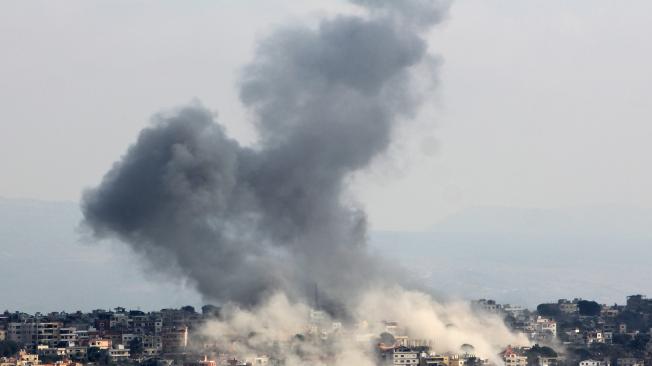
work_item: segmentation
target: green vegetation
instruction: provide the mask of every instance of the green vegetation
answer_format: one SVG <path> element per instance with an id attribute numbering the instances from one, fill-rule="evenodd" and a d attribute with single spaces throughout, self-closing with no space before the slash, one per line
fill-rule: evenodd
<path id="1" fill-rule="evenodd" d="M 143 349 L 143 344 L 141 338 L 134 338 L 129 342 L 128 346 L 130 351 L 130 355 L 133 357 L 142 355 Z"/>
<path id="2" fill-rule="evenodd" d="M 0 357 L 9 357 L 13 356 L 19 352 L 20 346 L 18 343 L 10 340 L 3 340 L 5 341 L 0 341 Z"/>
<path id="3" fill-rule="evenodd" d="M 552 303 L 549 303 L 545 304 L 541 304 L 537 306 L 537 310 L 538 314 L 542 316 L 553 317 L 559 316 L 561 313 L 560 309 L 558 304 Z"/>
<path id="4" fill-rule="evenodd" d="M 539 358 L 550 358 L 558 356 L 557 352 L 553 349 L 549 347 L 545 346 L 540 346 L 536 344 L 528 350 L 526 354 L 528 362 L 528 365 L 538 365 Z"/>
<path id="5" fill-rule="evenodd" d="M 98 347 L 89 347 L 87 353 L 87 358 L 89 362 L 95 362 L 101 365 L 105 365 L 109 364 L 109 355 L 107 350 L 96 348 Z"/>
<path id="6" fill-rule="evenodd" d="M 580 300 L 577 304 L 578 306 L 579 314 L 583 316 L 596 316 L 600 315 L 601 307 L 598 303 L 594 301 Z"/>

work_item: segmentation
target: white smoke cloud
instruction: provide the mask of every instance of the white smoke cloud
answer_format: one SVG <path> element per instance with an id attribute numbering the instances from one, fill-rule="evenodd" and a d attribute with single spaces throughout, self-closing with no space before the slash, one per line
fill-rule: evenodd
<path id="1" fill-rule="evenodd" d="M 209 321 L 201 330 L 202 335 L 214 342 L 218 349 L 239 359 L 252 361 L 256 356 L 264 355 L 284 361 L 286 365 L 305 365 L 308 361 L 314 365 L 374 365 L 378 363 L 377 343 L 380 335 L 387 331 L 386 322 L 397 322 L 398 326 L 393 332 L 395 336 L 407 336 L 410 341 L 431 346 L 430 352 L 458 354 L 462 352 L 461 347 L 466 344 L 473 345 L 475 356 L 501 365 L 502 361 L 498 354 L 508 345 L 530 345 L 525 335 L 511 332 L 497 315 L 477 312 L 471 309 L 468 302 L 458 301 L 442 303 L 423 292 L 407 290 L 397 286 L 369 290 L 362 294 L 358 303 L 349 311 L 354 316 L 339 327 L 340 321 L 322 313 L 318 322 L 311 318 L 312 307 L 302 302 L 293 302 L 281 292 L 271 296 L 255 308 L 245 309 L 232 305 L 226 306 L 220 319 Z"/>

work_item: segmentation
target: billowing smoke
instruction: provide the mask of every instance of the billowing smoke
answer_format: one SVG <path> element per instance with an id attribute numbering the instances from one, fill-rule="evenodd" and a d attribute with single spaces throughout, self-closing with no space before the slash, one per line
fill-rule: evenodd
<path id="1" fill-rule="evenodd" d="M 96 237 L 115 237 L 128 244 L 161 271 L 181 271 L 207 299 L 253 306 L 273 293 L 282 292 L 293 298 L 310 298 L 318 284 L 323 301 L 342 305 L 378 280 L 394 277 L 366 249 L 366 223 L 364 211 L 344 198 L 348 176 L 365 167 L 388 148 L 397 122 L 414 115 L 421 97 L 413 85 L 417 65 L 432 65 L 422 33 L 442 19 L 446 6 L 432 1 L 357 1 L 368 13 L 358 16 L 338 16 L 322 20 L 316 27 L 290 26 L 277 30 L 259 44 L 254 61 L 245 68 L 241 82 L 240 99 L 255 117 L 259 141 L 252 147 L 244 147 L 226 135 L 223 127 L 199 104 L 155 117 L 153 125 L 141 131 L 137 141 L 104 177 L 99 187 L 85 192 L 83 199 L 84 221 Z"/>
<path id="2" fill-rule="evenodd" d="M 496 361 L 497 350 L 505 344 L 527 342 L 511 333 L 497 316 L 476 316 L 465 303 L 441 304 L 399 281 L 400 276 L 367 251 L 365 212 L 346 198 L 347 181 L 353 173 L 365 168 L 388 148 L 397 123 L 414 115 L 423 96 L 418 90 L 424 70 L 434 65 L 421 33 L 441 20 L 446 7 L 431 1 L 356 0 L 367 12 L 359 16 L 339 16 L 322 20 L 316 27 L 294 26 L 280 29 L 260 43 L 253 62 L 244 69 L 240 93 L 242 102 L 255 116 L 259 141 L 249 148 L 228 137 L 209 111 L 197 104 L 155 117 L 153 125 L 143 130 L 135 143 L 104 177 L 99 187 L 86 192 L 83 199 L 84 222 L 96 237 L 113 237 L 127 243 L 156 269 L 189 278 L 205 298 L 223 304 L 221 316 L 205 325 L 202 338 L 215 343 L 216 348 L 245 359 L 264 354 L 283 361 L 285 365 L 376 365 L 382 339 L 404 339 L 435 346 L 437 351 L 457 352 L 461 346 L 471 344 L 480 356 Z M 325 313 L 311 310 L 316 284 Z M 397 321 L 401 328 L 389 326 L 385 320 Z"/>
<path id="3" fill-rule="evenodd" d="M 391 286 L 377 290 L 371 289 L 364 291 L 357 304 L 351 308 L 357 321 L 343 324 L 327 317 L 305 321 L 310 310 L 304 303 L 291 301 L 282 294 L 275 294 L 251 310 L 234 307 L 226 307 L 221 318 L 209 321 L 202 330 L 202 335 L 213 342 L 216 349 L 229 350 L 230 354 L 254 364 L 256 356 L 265 355 L 288 366 L 311 365 L 325 365 L 334 366 L 357 365 L 366 366 L 393 364 L 383 362 L 378 351 L 380 342 L 387 346 L 400 339 L 412 345 L 428 345 L 431 351 L 440 354 L 470 353 L 483 359 L 488 359 L 494 365 L 504 364 L 497 351 L 508 345 L 528 345 L 526 336 L 512 333 L 505 327 L 501 318 L 495 314 L 478 314 L 472 311 L 468 302 L 458 302 L 438 303 L 425 293 Z"/>

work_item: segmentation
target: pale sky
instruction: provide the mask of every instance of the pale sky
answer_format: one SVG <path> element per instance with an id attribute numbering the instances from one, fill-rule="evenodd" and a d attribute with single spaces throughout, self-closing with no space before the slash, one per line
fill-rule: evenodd
<path id="1" fill-rule="evenodd" d="M 368 209 L 372 229 L 417 230 L 427 228 L 440 219 L 468 207 L 491 205 L 519 207 L 550 207 L 613 204 L 652 207 L 652 41 L 652 1 L 555 0 L 534 1 L 462 0 L 453 3 L 448 20 L 429 35 L 431 51 L 442 58 L 439 85 L 417 121 L 406 124 L 389 154 L 354 180 L 352 195 Z M 0 196 L 77 201 L 83 188 L 97 184 L 108 167 L 122 155 L 152 114 L 198 99 L 217 113 L 230 134 L 248 144 L 255 140 L 249 120 L 237 97 L 239 69 L 250 60 L 255 44 L 272 26 L 290 21 L 308 21 L 340 11 L 353 11 L 349 5 L 333 1 L 124 1 L 0 1 L 0 168 Z"/>

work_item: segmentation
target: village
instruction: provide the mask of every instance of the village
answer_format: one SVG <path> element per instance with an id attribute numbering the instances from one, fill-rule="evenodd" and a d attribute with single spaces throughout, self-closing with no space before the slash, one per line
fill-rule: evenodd
<path id="1" fill-rule="evenodd" d="M 507 366 L 652 366 L 652 300 L 642 295 L 628 296 L 624 305 L 608 305 L 582 299 L 564 300 L 540 304 L 535 311 L 486 299 L 472 301 L 472 309 L 482 316 L 501 316 L 511 331 L 527 336 L 530 346 L 506 344 L 494 358 L 476 356 L 473 344 L 462 344 L 458 352 L 437 352 L 437 339 L 423 340 L 409 338 L 399 323 L 389 320 L 383 322 L 381 334 L 371 334 L 364 328 L 346 329 L 341 322 L 328 320 L 321 310 L 312 310 L 307 314 L 305 331 L 287 340 L 288 349 L 308 349 L 301 344 L 314 344 L 320 352 L 298 352 L 306 364 L 330 364 L 333 340 L 345 338 L 354 347 L 369 349 L 378 365 L 396 365 L 477 366 L 503 363 Z M 239 354 L 201 332 L 205 322 L 220 318 L 220 307 L 205 304 L 198 312 L 192 306 L 148 312 L 119 308 L 88 312 L 33 314 L 6 311 L 0 315 L 0 366 L 163 365 L 203 366 L 242 365 L 285 365 L 283 352 L 245 355 Z M 248 340 L 230 340 L 235 343 Z"/>

